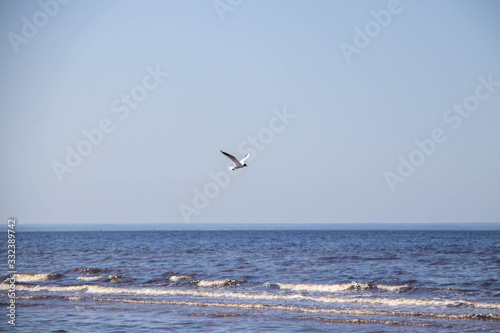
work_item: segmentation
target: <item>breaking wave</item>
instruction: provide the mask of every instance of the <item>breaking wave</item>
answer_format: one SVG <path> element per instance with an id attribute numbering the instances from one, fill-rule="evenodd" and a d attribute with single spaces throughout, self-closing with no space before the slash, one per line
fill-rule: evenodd
<path id="1" fill-rule="evenodd" d="M 376 285 L 377 289 L 387 291 L 397 292 L 412 288 L 407 284 L 403 285 L 393 286 L 378 284 L 380 285 Z"/>
<path id="2" fill-rule="evenodd" d="M 84 284 L 76 286 L 36 286 L 20 285 L 16 286 L 17 290 L 32 292 L 39 292 L 43 291 L 56 292 L 77 292 L 93 294 L 115 294 L 132 295 L 155 296 L 196 296 L 210 298 L 241 299 L 258 300 L 304 300 L 322 303 L 356 304 L 373 305 L 396 306 L 437 307 L 467 307 L 491 309 L 500 309 L 500 303 L 495 303 L 477 302 L 462 300 L 442 300 L 422 299 L 400 298 L 382 298 L 358 297 L 308 296 L 310 295 L 294 294 L 285 295 L 269 293 L 226 292 L 192 290 L 175 289 L 131 288 L 105 287 L 106 286 Z M 9 290 L 9 284 L 4 282 L 0 286 L 0 290 Z"/>
<path id="3" fill-rule="evenodd" d="M 490 314 L 457 314 L 435 313 L 429 313 L 406 311 L 385 311 L 375 310 L 353 309 L 321 308 L 316 308 L 300 306 L 272 305 L 253 303 L 231 303 L 209 302 L 179 301 L 161 301 L 117 298 L 102 298 L 94 297 L 94 300 L 106 302 L 117 302 L 141 304 L 172 305 L 206 307 L 229 308 L 261 310 L 271 310 L 290 311 L 308 313 L 315 313 L 345 315 L 372 316 L 385 316 L 389 315 L 393 316 L 412 317 L 429 317 L 438 319 L 455 320 L 489 320 L 500 321 L 500 315 Z"/>
<path id="4" fill-rule="evenodd" d="M 280 289 L 296 291 L 323 292 L 333 292 L 354 291 L 352 290 L 360 291 L 373 289 L 374 285 L 366 283 L 351 282 L 346 284 L 323 285 L 309 284 L 302 284 L 280 283 L 275 283 Z"/>
<path id="5" fill-rule="evenodd" d="M 76 280 L 83 281 L 94 281 L 107 278 L 104 276 L 80 276 L 76 278 L 78 279 Z"/>
<path id="6" fill-rule="evenodd" d="M 229 279 L 225 279 L 227 280 L 200 280 L 197 284 L 198 287 L 209 288 L 220 288 L 227 287 L 233 285 L 237 285 L 241 283 L 244 283 L 246 281 L 241 281 Z"/>
<path id="7" fill-rule="evenodd" d="M 386 285 L 377 285 L 366 283 L 359 283 L 352 281 L 354 282 L 343 284 L 324 285 L 310 284 L 302 284 L 280 283 L 275 283 L 280 289 L 287 290 L 297 291 L 318 292 L 322 292 L 333 293 L 349 291 L 362 291 L 371 290 L 375 288 L 380 290 L 397 292 L 409 288 L 409 285 L 390 286 Z"/>
<path id="8" fill-rule="evenodd" d="M 194 278 L 191 276 L 184 275 L 178 276 L 174 275 L 170 277 L 169 280 L 174 282 L 182 280 L 189 280 Z"/>
<path id="9" fill-rule="evenodd" d="M 35 282 L 44 281 L 57 278 L 61 276 L 60 274 L 47 273 L 43 274 L 25 274 L 19 273 L 17 274 L 13 274 L 14 278 L 15 278 L 16 282 Z"/>

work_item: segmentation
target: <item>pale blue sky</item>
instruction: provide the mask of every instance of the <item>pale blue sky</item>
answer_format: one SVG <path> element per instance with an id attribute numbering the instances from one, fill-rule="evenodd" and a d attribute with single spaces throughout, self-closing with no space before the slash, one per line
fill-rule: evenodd
<path id="1" fill-rule="evenodd" d="M 500 86 L 480 101 L 475 111 L 455 130 L 443 117 L 447 110 L 475 93 L 481 77 L 500 83 L 500 4 L 496 1 L 400 1 L 398 14 L 392 14 L 389 24 L 372 34 L 371 43 L 352 56 L 348 64 L 340 46 L 343 42 L 355 46 L 355 26 L 364 31 L 366 24 L 374 20 L 371 11 L 387 10 L 389 1 L 243 1 L 219 18 L 212 1 L 74 1 L 58 5 L 57 13 L 49 18 L 37 1 L 4 1 L 0 3 L 0 87 L 0 150 L 2 159 L 0 179 L 0 211 L 2 221 L 13 215 L 25 223 L 125 223 L 186 221 L 179 208 L 183 204 L 198 212 L 188 217 L 193 222 L 500 222 Z M 218 151 L 222 149 L 240 157 L 250 151 L 244 141 L 268 128 L 276 110 L 285 110 L 296 117 L 250 158 L 246 167 L 202 207 L 193 207 L 194 189 L 202 191 L 211 181 L 210 172 L 228 172 L 229 161 Z M 85 137 L 81 131 L 96 128 L 103 119 L 109 119 L 114 127 L 81 163 L 59 181 L 52 162 L 65 163 L 67 145 L 74 149 Z M 434 128 L 442 128 L 447 138 L 403 181 L 390 186 L 384 175 L 387 171 L 397 175 L 400 155 L 407 158 L 418 148 L 413 141 L 429 139 Z M 113 110 L 112 102 L 142 85 L 148 69 L 170 73 L 122 120 Z M 34 18 L 46 24 L 14 49 L 8 35 L 23 38 L 23 16 L 33 23 Z M 479 88 L 484 97 L 488 87 Z"/>

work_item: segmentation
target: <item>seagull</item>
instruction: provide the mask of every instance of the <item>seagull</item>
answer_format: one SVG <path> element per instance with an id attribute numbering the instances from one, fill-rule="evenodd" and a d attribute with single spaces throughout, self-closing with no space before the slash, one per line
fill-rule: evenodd
<path id="1" fill-rule="evenodd" d="M 234 166 L 229 167 L 230 170 L 233 170 L 245 167 L 247 167 L 247 164 L 244 162 L 249 158 L 250 154 L 249 153 L 242 159 L 239 161 L 232 155 L 225 152 L 221 150 L 221 154 L 222 153 L 226 156 L 233 162 Z"/>

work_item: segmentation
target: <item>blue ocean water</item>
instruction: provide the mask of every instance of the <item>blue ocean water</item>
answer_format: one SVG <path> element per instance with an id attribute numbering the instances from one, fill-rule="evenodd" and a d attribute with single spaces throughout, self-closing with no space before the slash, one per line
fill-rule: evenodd
<path id="1" fill-rule="evenodd" d="M 251 332 L 500 332 L 500 232 L 445 231 L 233 231 L 21 232 L 16 234 L 16 332 L 149 332 L 153 331 L 208 332 L 246 331 Z M 0 330 L 15 330 L 7 322 L 8 282 L 0 284 L 2 312 Z M 2 281 L 8 278 L 6 260 L 1 267 Z M 6 247 L 2 247 L 3 258 L 7 258 Z"/>

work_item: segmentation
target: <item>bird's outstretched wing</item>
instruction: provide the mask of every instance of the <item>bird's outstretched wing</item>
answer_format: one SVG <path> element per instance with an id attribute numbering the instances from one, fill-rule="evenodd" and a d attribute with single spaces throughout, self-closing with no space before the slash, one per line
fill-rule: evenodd
<path id="1" fill-rule="evenodd" d="M 230 159 L 235 165 L 239 165 L 240 163 L 234 156 L 225 152 L 221 150 L 220 149 L 221 153 L 222 153 Z"/>
<path id="2" fill-rule="evenodd" d="M 243 159 L 239 161 L 239 163 L 244 164 L 247 159 L 249 158 L 250 154 L 249 152 Z"/>

